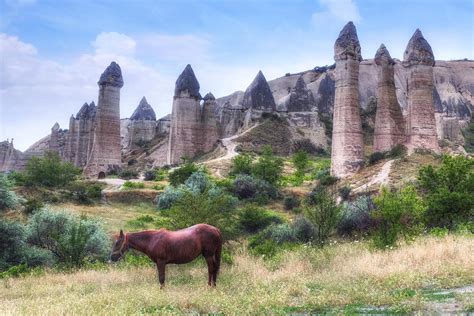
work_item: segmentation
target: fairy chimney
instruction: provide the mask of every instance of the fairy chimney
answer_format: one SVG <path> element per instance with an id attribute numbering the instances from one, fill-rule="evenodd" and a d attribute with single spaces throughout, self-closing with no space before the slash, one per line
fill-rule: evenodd
<path id="1" fill-rule="evenodd" d="M 378 95 L 375 122 L 374 137 L 374 146 L 373 150 L 381 152 L 390 150 L 396 145 L 404 143 L 406 139 L 405 134 L 405 125 L 402 111 L 397 99 L 394 76 L 394 62 L 385 46 L 382 44 L 376 53 L 374 60 L 377 66 L 378 84 Z"/>
<path id="2" fill-rule="evenodd" d="M 120 124 L 120 90 L 123 85 L 123 80 L 120 66 L 116 63 L 112 62 L 101 75 L 98 82 L 99 88 L 98 104 L 96 112 L 91 150 L 84 172 L 87 176 L 96 177 L 94 176 L 104 177 L 108 172 L 117 170 L 121 168 L 121 147 Z"/>
<path id="3" fill-rule="evenodd" d="M 362 59 L 361 54 L 361 50 L 355 26 L 351 21 L 341 31 L 338 38 L 335 43 L 334 49 L 335 53 L 334 58 L 336 62 L 335 75 L 335 95 L 333 121 L 332 155 L 331 158 L 331 175 L 338 177 L 344 177 L 355 173 L 363 164 L 363 138 L 359 106 L 359 64 Z"/>
<path id="4" fill-rule="evenodd" d="M 193 157 L 200 150 L 201 144 L 199 137 L 201 131 L 200 120 L 201 113 L 200 104 L 201 96 L 199 92 L 200 86 L 191 66 L 188 64 L 178 78 L 176 82 L 172 108 L 170 132 L 169 137 L 168 164 L 177 164 L 181 162 L 182 158 L 189 157 Z"/>
<path id="5" fill-rule="evenodd" d="M 59 154 L 59 139 L 60 127 L 58 123 L 56 122 L 53 126 L 51 130 L 51 133 L 49 143 L 49 151 L 54 152 Z"/>
<path id="6" fill-rule="evenodd" d="M 435 59 L 431 48 L 418 28 L 409 42 L 405 51 L 403 64 L 407 71 L 408 100 L 407 133 L 408 140 L 407 147 L 411 150 L 418 148 L 440 152 L 437 137 L 433 91 L 434 84 L 433 79 L 433 67 L 435 63 Z"/>
<path id="7" fill-rule="evenodd" d="M 266 79 L 261 70 L 257 75 L 249 86 L 246 90 L 242 102 L 244 107 L 249 109 L 256 110 L 266 112 L 271 112 L 276 111 L 276 106 L 273 95 Z"/>
<path id="8" fill-rule="evenodd" d="M 216 143 L 219 138 L 219 131 L 218 122 L 216 114 L 217 110 L 217 103 L 215 98 L 213 94 L 209 92 L 204 96 L 203 101 L 202 112 L 202 116 L 201 120 L 203 128 L 203 132 L 202 137 L 203 139 L 201 151 L 203 152 L 207 152 L 211 151 L 214 147 Z"/>

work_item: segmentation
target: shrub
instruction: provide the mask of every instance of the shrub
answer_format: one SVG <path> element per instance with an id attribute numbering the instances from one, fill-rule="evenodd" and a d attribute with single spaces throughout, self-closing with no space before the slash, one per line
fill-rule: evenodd
<path id="1" fill-rule="evenodd" d="M 26 165 L 24 173 L 25 180 L 25 184 L 31 186 L 60 187 L 64 186 L 75 180 L 81 171 L 69 162 L 62 161 L 57 153 L 52 152 L 48 152 L 42 157 L 33 157 L 29 159 Z"/>
<path id="2" fill-rule="evenodd" d="M 129 169 L 131 168 L 127 168 L 122 170 L 118 173 L 118 177 L 125 180 L 136 179 L 139 177 L 139 174 L 137 170 Z"/>
<path id="3" fill-rule="evenodd" d="M 310 139 L 306 138 L 303 139 L 301 139 L 293 141 L 292 146 L 292 152 L 296 152 L 303 151 L 309 154 L 327 155 L 326 151 L 322 148 L 313 144 Z"/>
<path id="4" fill-rule="evenodd" d="M 311 222 L 315 229 L 315 241 L 321 244 L 324 244 L 335 229 L 340 220 L 341 212 L 341 207 L 337 205 L 334 194 L 323 187 L 321 187 L 313 191 L 308 204 L 304 209 L 304 216 Z"/>
<path id="5" fill-rule="evenodd" d="M 185 189 L 181 186 L 177 188 L 176 188 L 172 186 L 168 186 L 163 193 L 159 195 L 157 205 L 158 209 L 161 210 L 169 209 L 179 198 L 181 198 L 185 191 Z"/>
<path id="6" fill-rule="evenodd" d="M 392 192 L 385 187 L 382 187 L 380 195 L 375 197 L 374 201 L 376 208 L 371 214 L 371 218 L 374 220 L 375 228 L 372 239 L 375 247 L 382 249 L 395 246 L 399 238 L 404 237 L 407 241 L 415 234 L 420 232 L 422 227 L 421 222 L 425 207 L 421 198 L 417 196 L 415 189 L 411 186 L 407 186 L 400 190 Z"/>
<path id="7" fill-rule="evenodd" d="M 190 190 L 195 193 L 203 193 L 205 190 L 209 185 L 209 181 L 208 177 L 204 172 L 200 170 L 193 173 L 185 182 L 185 186 Z"/>
<path id="8" fill-rule="evenodd" d="M 98 183 L 82 182 L 72 182 L 67 188 L 70 193 L 73 200 L 81 204 L 89 204 L 93 202 L 93 200 L 100 199 L 102 194 L 102 185 Z"/>
<path id="9" fill-rule="evenodd" d="M 427 203 L 427 211 L 425 215 L 425 222 L 430 227 L 445 227 L 452 230 L 456 225 L 474 221 L 474 159 L 468 157 L 458 156 L 443 156 L 441 166 L 435 168 L 432 166 L 427 166 L 420 168 L 418 176 L 419 184 Z"/>
<path id="10" fill-rule="evenodd" d="M 286 243 L 290 243 L 296 241 L 293 230 L 287 223 L 283 223 L 285 224 L 273 225 L 269 227 L 267 232 L 272 241 L 276 242 L 278 244 Z"/>
<path id="11" fill-rule="evenodd" d="M 232 191 L 238 198 L 243 199 L 253 199 L 263 203 L 269 199 L 273 199 L 277 197 L 277 191 L 274 186 L 267 182 L 263 180 L 257 179 L 249 175 L 238 175 L 233 182 Z"/>
<path id="12" fill-rule="evenodd" d="M 125 189 L 143 189 L 145 186 L 143 182 L 139 182 L 125 181 L 122 187 Z"/>
<path id="13" fill-rule="evenodd" d="M 301 150 L 292 155 L 292 161 L 296 169 L 296 174 L 300 175 L 304 175 L 305 172 L 308 165 L 309 160 L 308 155 L 305 151 Z"/>
<path id="14" fill-rule="evenodd" d="M 79 266 L 86 260 L 105 260 L 109 250 L 109 240 L 104 230 L 98 222 L 84 217 L 79 218 L 66 213 L 54 213 L 47 210 L 42 210 L 33 214 L 28 225 L 28 242 L 38 247 L 48 250 L 58 262 L 67 265 Z"/>
<path id="15" fill-rule="evenodd" d="M 26 243 L 27 234 L 27 230 L 23 223 L 4 220 L 0 220 L 0 271 L 3 271 L 20 264 L 24 264 L 27 266 L 35 266 L 50 263 L 51 259 L 49 255 L 43 251 L 30 246 Z"/>
<path id="16" fill-rule="evenodd" d="M 279 216 L 272 212 L 250 206 L 245 208 L 239 212 L 238 222 L 242 230 L 248 233 L 253 233 L 263 229 L 272 224 L 278 224 L 282 222 L 281 218 Z"/>
<path id="17" fill-rule="evenodd" d="M 284 208 L 287 210 L 292 210 L 300 205 L 300 203 L 299 199 L 295 196 L 286 196 L 284 199 Z"/>
<path id="18" fill-rule="evenodd" d="M 283 163 L 282 159 L 274 156 L 272 150 L 270 146 L 264 146 L 262 155 L 254 165 L 252 171 L 253 176 L 259 179 L 264 180 L 273 185 L 278 184 L 282 174 L 283 167 Z"/>
<path id="19" fill-rule="evenodd" d="M 344 187 L 340 187 L 338 191 L 339 191 L 339 196 L 340 196 L 342 200 L 347 200 L 349 198 L 351 191 L 351 187 L 347 186 L 342 186 Z"/>
<path id="20" fill-rule="evenodd" d="M 303 216 L 297 216 L 293 223 L 293 234 L 296 239 L 301 242 L 306 243 L 312 241 L 315 235 L 315 229 L 311 222 Z"/>
<path id="21" fill-rule="evenodd" d="M 368 163 L 370 165 L 372 165 L 381 160 L 385 158 L 385 153 L 381 152 L 374 152 L 369 156 Z"/>
<path id="22" fill-rule="evenodd" d="M 175 229 L 182 229 L 200 223 L 206 223 L 215 226 L 221 230 L 224 239 L 229 239 L 235 236 L 236 232 L 235 208 L 236 204 L 235 198 L 214 188 L 213 190 L 209 189 L 202 193 L 195 194 L 190 191 L 184 191 L 181 197 L 175 201 L 171 208 L 163 213 L 170 218 L 171 223 Z"/>
<path id="23" fill-rule="evenodd" d="M 156 176 L 156 171 L 152 170 L 146 170 L 144 173 L 144 180 L 147 181 L 151 181 L 155 180 Z"/>
<path id="24" fill-rule="evenodd" d="M 1 174 L 0 175 L 0 210 L 10 209 L 14 209 L 20 204 L 21 200 L 12 190 L 13 184 L 5 175 Z"/>
<path id="25" fill-rule="evenodd" d="M 24 202 L 24 207 L 23 212 L 26 214 L 31 214 L 36 211 L 42 209 L 44 206 L 44 204 L 42 200 L 38 199 L 33 197 L 26 200 L 25 204 Z"/>
<path id="26" fill-rule="evenodd" d="M 232 166 L 230 171 L 230 175 L 234 175 L 245 174 L 250 175 L 252 172 L 252 158 L 250 155 L 246 154 L 241 154 L 239 155 L 238 155 L 232 159 Z"/>
<path id="27" fill-rule="evenodd" d="M 319 180 L 319 184 L 323 186 L 329 186 L 335 184 L 338 180 L 338 178 L 330 175 L 330 171 L 327 169 L 319 171 L 316 175 L 316 180 Z"/>
<path id="28" fill-rule="evenodd" d="M 167 167 L 164 167 L 160 168 L 156 168 L 154 172 L 155 172 L 155 175 L 154 180 L 157 181 L 161 181 L 165 180 L 168 175 L 168 169 Z"/>
<path id="29" fill-rule="evenodd" d="M 171 185 L 176 187 L 181 184 L 184 184 L 187 179 L 195 172 L 198 171 L 198 168 L 194 163 L 190 162 L 186 162 L 183 166 L 172 171 L 168 174 L 169 181 Z"/>
<path id="30" fill-rule="evenodd" d="M 395 146 L 387 153 L 388 157 L 394 158 L 398 158 L 403 156 L 406 155 L 407 149 L 404 145 L 400 144 L 399 144 Z"/>
<path id="31" fill-rule="evenodd" d="M 341 219 L 338 225 L 337 230 L 339 235 L 346 236 L 352 235 L 354 232 L 363 233 L 367 232 L 372 226 L 371 214 L 374 210 L 375 206 L 372 199 L 369 195 L 359 196 L 355 201 L 345 203 L 343 207 Z"/>

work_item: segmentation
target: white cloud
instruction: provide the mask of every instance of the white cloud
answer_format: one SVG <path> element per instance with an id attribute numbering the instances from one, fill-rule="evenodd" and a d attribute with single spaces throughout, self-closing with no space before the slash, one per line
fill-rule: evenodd
<path id="1" fill-rule="evenodd" d="M 103 55 L 112 54 L 129 56 L 135 54 L 136 43 L 134 39 L 126 35 L 115 32 L 101 32 L 92 43 L 93 47 L 95 47 L 95 53 L 98 55 Z"/>
<path id="2" fill-rule="evenodd" d="M 333 24 L 335 20 L 339 22 L 347 22 L 351 21 L 355 22 L 359 22 L 361 19 L 358 8 L 354 0 L 319 0 L 320 5 L 324 8 L 322 11 L 316 12 L 312 14 L 312 23 L 317 26 L 327 26 Z"/>

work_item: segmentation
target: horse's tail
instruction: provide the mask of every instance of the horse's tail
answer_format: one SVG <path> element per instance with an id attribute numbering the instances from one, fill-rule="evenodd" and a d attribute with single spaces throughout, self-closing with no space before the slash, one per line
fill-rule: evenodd
<path id="1" fill-rule="evenodd" d="M 221 261 L 222 243 L 222 236 L 219 230 L 219 241 L 215 254 L 214 258 L 215 262 L 215 267 L 216 273 L 218 273 L 220 268 Z"/>

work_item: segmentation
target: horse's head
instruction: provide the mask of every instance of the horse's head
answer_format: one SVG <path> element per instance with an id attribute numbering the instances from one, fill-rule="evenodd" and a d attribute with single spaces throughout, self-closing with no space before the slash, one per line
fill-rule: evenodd
<path id="1" fill-rule="evenodd" d="M 124 234 L 122 230 L 120 230 L 120 235 L 116 236 L 114 244 L 112 250 L 110 258 L 111 261 L 114 262 L 118 261 L 128 249 L 129 247 L 127 234 Z"/>

